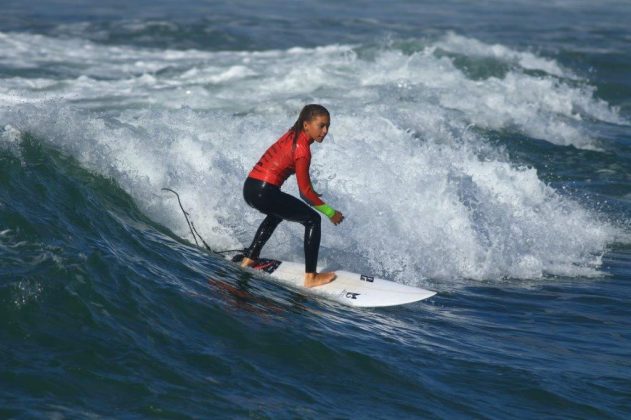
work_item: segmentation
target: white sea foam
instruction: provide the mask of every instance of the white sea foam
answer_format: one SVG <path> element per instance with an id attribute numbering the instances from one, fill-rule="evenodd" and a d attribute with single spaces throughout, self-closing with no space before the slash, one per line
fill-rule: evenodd
<path id="1" fill-rule="evenodd" d="M 339 227 L 324 223 L 322 262 L 355 270 L 372 270 L 404 282 L 423 277 L 493 279 L 507 277 L 536 278 L 546 274 L 597 275 L 602 253 L 617 233 L 616 229 L 543 183 L 534 169 L 518 167 L 469 128 L 473 125 L 490 129 L 508 128 L 557 144 L 591 148 L 596 146 L 584 127 L 583 118 L 620 122 L 616 110 L 594 97 L 593 90 L 586 82 L 579 87 L 565 83 L 549 68 L 550 77 L 532 76 L 516 69 L 500 79 L 470 80 L 447 57 L 434 54 L 435 45 L 409 56 L 397 50 L 383 50 L 366 59 L 349 45 L 257 52 L 158 51 L 126 47 L 110 47 L 72 39 L 63 40 L 23 34 L 1 34 L 0 50 L 3 67 L 47 69 L 55 75 L 36 79 L 18 78 L 0 80 L 0 94 L 10 101 L 0 106 L 0 126 L 10 125 L 60 147 L 90 169 L 115 178 L 149 215 L 185 237 L 189 232 L 175 201 L 159 191 L 164 185 L 179 191 L 200 232 L 217 248 L 247 245 L 262 216 L 246 206 L 241 196 L 242 180 L 263 151 L 290 126 L 304 102 L 323 102 L 333 113 L 331 135 L 323 145 L 314 145 L 312 171 L 316 187 L 332 205 L 347 213 L 347 220 Z M 302 259 L 302 227 L 288 224 L 278 229 L 265 251 L 270 255 L 293 259 Z M 520 57 L 518 51 L 498 49 L 500 57 Z M 455 44 L 468 41 L 451 35 L 439 42 Z M 284 189 L 296 193 L 295 183 L 291 180 Z M 469 39 L 482 51 L 485 45 Z M 1 137 L 15 138 L 14 131 Z"/>

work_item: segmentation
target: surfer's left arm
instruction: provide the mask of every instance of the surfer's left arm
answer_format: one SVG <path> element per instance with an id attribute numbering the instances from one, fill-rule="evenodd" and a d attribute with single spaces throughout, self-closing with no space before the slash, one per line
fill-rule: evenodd
<path id="1" fill-rule="evenodd" d="M 314 191 L 310 178 L 309 173 L 310 159 L 307 157 L 301 157 L 296 160 L 296 176 L 301 197 L 309 204 L 319 211 L 324 214 L 335 224 L 339 224 L 343 219 L 342 213 L 337 211 L 320 199 L 318 194 Z"/>

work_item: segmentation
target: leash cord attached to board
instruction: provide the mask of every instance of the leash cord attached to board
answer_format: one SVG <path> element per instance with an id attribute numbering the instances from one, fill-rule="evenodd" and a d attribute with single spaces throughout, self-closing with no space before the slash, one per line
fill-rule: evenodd
<path id="1" fill-rule="evenodd" d="M 198 244 L 197 237 L 201 241 L 205 248 L 211 253 L 221 254 L 231 252 L 239 252 L 246 251 L 243 249 L 236 249 L 232 250 L 216 251 L 212 250 L 197 231 L 195 227 L 193 222 L 189 220 L 190 214 L 185 211 L 182 205 L 179 194 L 175 191 L 171 189 L 167 188 L 162 188 L 162 190 L 172 192 L 177 198 L 179 206 L 182 211 L 194 240 L 196 245 L 199 247 L 199 242 Z"/>

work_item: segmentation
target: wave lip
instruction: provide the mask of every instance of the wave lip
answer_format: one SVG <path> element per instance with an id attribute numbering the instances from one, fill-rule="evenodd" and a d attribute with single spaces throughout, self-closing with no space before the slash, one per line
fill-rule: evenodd
<path id="1" fill-rule="evenodd" d="M 514 63 L 523 69 L 532 70 L 539 70 L 554 76 L 566 78 L 574 78 L 575 76 L 569 71 L 563 68 L 554 60 L 537 56 L 533 53 L 516 51 L 510 48 L 500 44 L 488 44 L 475 39 L 459 35 L 450 31 L 432 46 L 450 52 L 457 53 L 469 56 L 480 57 L 491 57 L 505 62 Z"/>

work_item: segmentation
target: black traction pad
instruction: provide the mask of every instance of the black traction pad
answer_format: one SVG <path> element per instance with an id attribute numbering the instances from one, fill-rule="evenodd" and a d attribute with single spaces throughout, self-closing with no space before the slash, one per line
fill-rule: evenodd
<path id="1" fill-rule="evenodd" d="M 282 261 L 278 260 L 264 258 L 260 258 L 255 261 L 255 265 L 249 268 L 263 271 L 269 274 L 271 274 L 281 265 Z M 232 258 L 232 262 L 239 263 L 243 260 L 244 256 L 243 254 L 237 254 Z"/>

